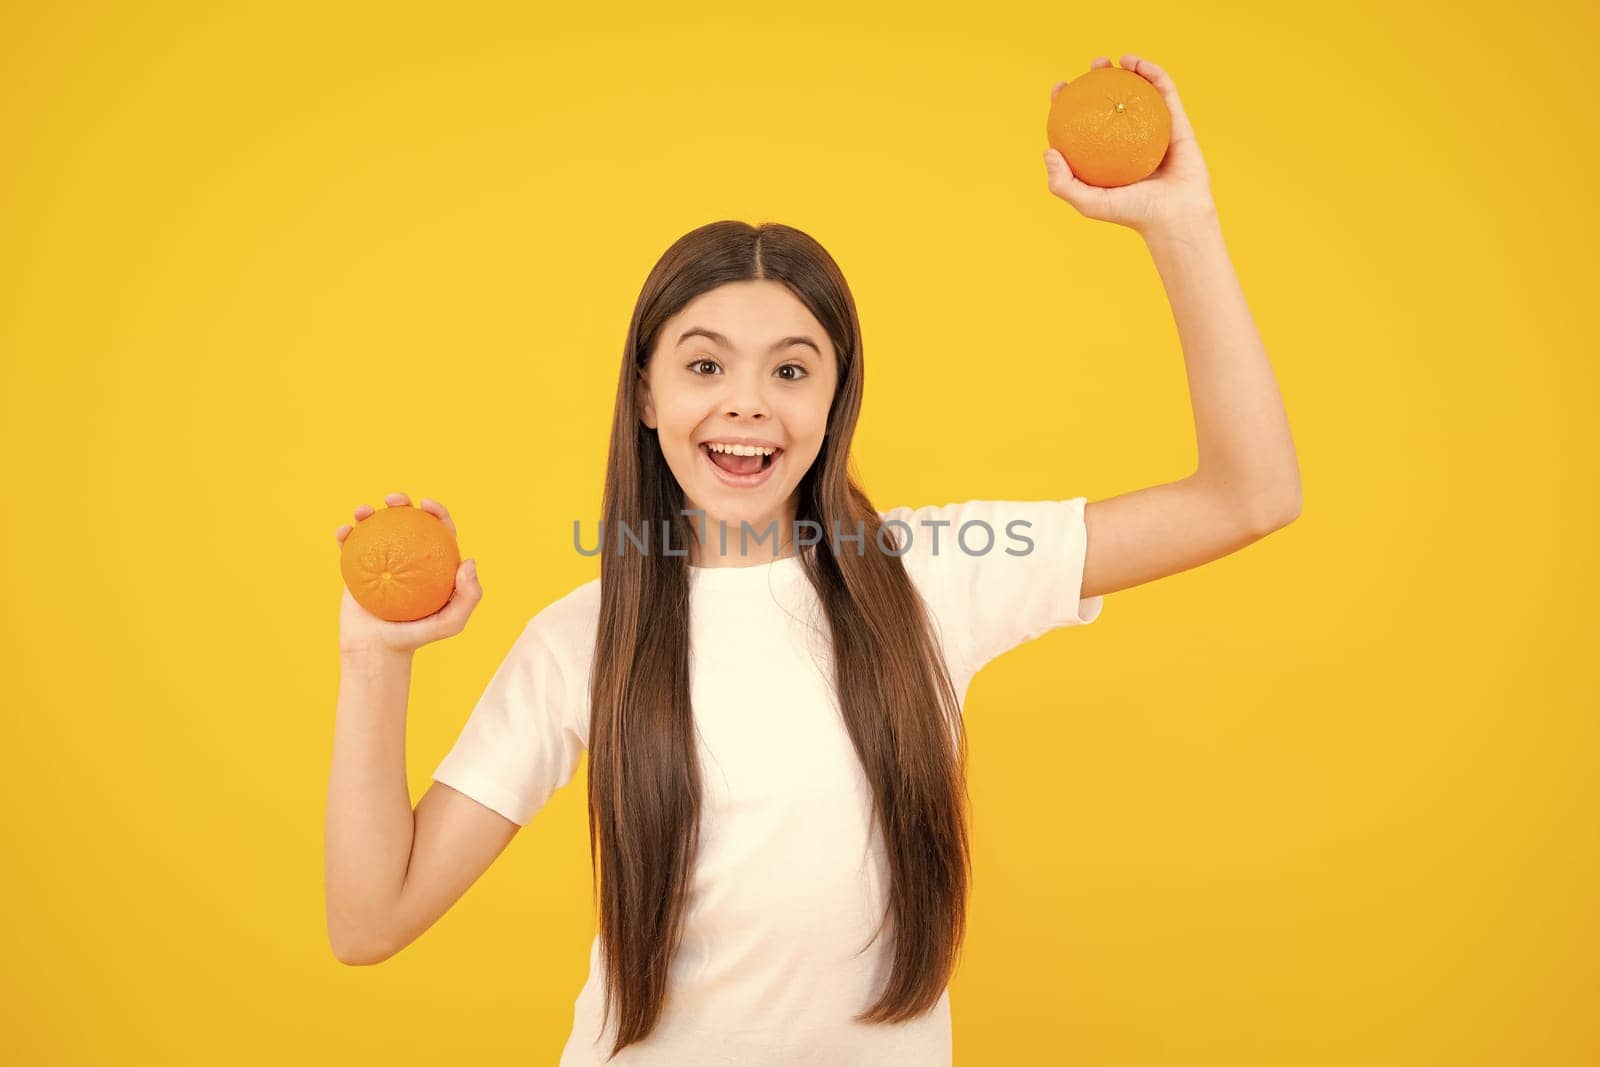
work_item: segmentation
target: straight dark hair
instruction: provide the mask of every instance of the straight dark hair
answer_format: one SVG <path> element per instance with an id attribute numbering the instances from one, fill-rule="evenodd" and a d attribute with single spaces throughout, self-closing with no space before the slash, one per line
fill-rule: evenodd
<path id="1" fill-rule="evenodd" d="M 971 865 L 967 828 L 966 743 L 959 705 L 932 619 L 899 557 L 876 548 L 881 520 L 847 468 L 863 393 L 862 336 L 853 298 L 837 264 L 818 242 L 793 226 L 725 220 L 704 225 L 676 240 L 651 269 L 633 310 L 619 374 L 602 507 L 603 530 L 672 528 L 671 545 L 691 545 L 697 527 L 653 430 L 643 424 L 635 383 L 648 364 L 662 325 L 696 297 L 725 283 L 769 279 L 785 285 L 826 329 L 838 356 L 838 382 L 821 451 L 799 484 L 796 520 L 813 520 L 824 534 L 818 544 L 797 553 L 831 628 L 834 683 L 847 728 L 869 785 L 891 875 L 887 909 L 866 949 L 889 927 L 894 961 L 881 996 L 856 1021 L 895 1024 L 922 1014 L 938 1003 L 955 968 L 964 934 Z M 588 794 L 591 859 L 606 980 L 604 1018 L 617 1006 L 616 1052 L 646 1037 L 660 1020 L 671 961 L 680 943 L 700 816 L 701 784 L 690 695 L 689 560 L 662 552 L 601 552 L 601 602 L 592 675 Z M 834 551 L 833 531 L 854 532 L 864 524 L 864 552 Z"/>

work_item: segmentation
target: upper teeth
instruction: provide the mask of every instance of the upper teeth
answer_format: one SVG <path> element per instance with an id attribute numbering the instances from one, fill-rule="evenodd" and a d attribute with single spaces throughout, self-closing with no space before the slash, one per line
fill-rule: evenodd
<path id="1" fill-rule="evenodd" d="M 707 447 L 714 451 L 744 456 L 759 455 L 768 455 L 774 453 L 776 449 L 764 446 L 733 444 L 725 444 L 717 442 L 710 442 Z"/>

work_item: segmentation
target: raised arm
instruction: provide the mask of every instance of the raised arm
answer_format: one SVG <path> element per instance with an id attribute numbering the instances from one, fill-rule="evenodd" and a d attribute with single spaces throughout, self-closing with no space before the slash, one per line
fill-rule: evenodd
<path id="1" fill-rule="evenodd" d="M 325 821 L 325 898 L 328 938 L 335 957 L 346 963 L 373 962 L 385 954 L 389 920 L 404 884 L 415 832 L 414 814 L 407 786 L 405 762 L 406 717 L 412 662 L 411 653 L 378 648 L 341 652 L 339 687 Z"/>
<path id="2" fill-rule="evenodd" d="M 331 949 L 341 962 L 366 965 L 388 958 L 432 924 L 483 872 L 517 832 L 518 824 L 444 787 L 432 788 L 413 811 L 406 776 L 405 731 L 413 657 L 417 647 L 460 633 L 482 595 L 474 560 L 458 567 L 455 590 L 447 604 L 431 616 L 408 622 L 388 622 L 372 616 L 344 589 L 340 609 L 340 674 L 325 824 L 325 899 L 327 931 Z M 442 504 L 423 498 L 423 508 L 456 532 L 453 521 Z M 393 492 L 386 499 L 389 507 L 410 507 L 407 495 Z M 353 512 L 358 524 L 375 513 L 368 504 Z M 353 527 L 344 524 L 334 532 L 341 545 Z"/>
<path id="3" fill-rule="evenodd" d="M 1049 189 L 1088 217 L 1127 226 L 1143 237 L 1168 295 L 1184 356 L 1197 436 L 1198 469 L 1186 478 L 1089 503 L 1084 511 L 1088 540 L 1082 596 L 1094 596 L 1137 585 L 1218 559 L 1293 521 L 1302 510 L 1298 464 L 1286 414 L 1271 365 L 1226 250 L 1203 158 L 1171 77 L 1149 60 L 1124 54 L 1121 65 L 1152 82 L 1173 116 L 1171 142 L 1163 163 L 1151 177 L 1124 187 L 1100 188 L 1080 182 L 1057 151 L 1046 152 Z M 1090 67 L 1109 66 L 1110 60 L 1096 57 Z"/>

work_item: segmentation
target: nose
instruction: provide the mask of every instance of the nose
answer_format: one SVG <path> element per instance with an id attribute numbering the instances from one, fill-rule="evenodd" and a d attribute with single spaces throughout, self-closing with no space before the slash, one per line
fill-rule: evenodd
<path id="1" fill-rule="evenodd" d="M 759 419 L 766 417 L 768 410 L 768 404 L 763 394 L 763 381 L 759 373 L 747 369 L 740 373 L 727 375 L 728 386 L 724 404 L 724 412 L 727 417 Z"/>

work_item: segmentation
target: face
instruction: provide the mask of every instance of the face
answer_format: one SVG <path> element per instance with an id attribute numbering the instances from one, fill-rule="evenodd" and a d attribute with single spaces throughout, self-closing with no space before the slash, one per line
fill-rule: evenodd
<path id="1" fill-rule="evenodd" d="M 783 284 L 768 279 L 725 284 L 699 296 L 663 325 L 637 390 L 643 424 L 655 430 L 663 453 L 686 498 L 685 506 L 705 511 L 705 545 L 690 547 L 691 563 L 716 565 L 721 550 L 717 522 L 726 522 L 729 557 L 740 555 L 740 522 L 751 523 L 750 554 L 770 559 L 773 545 L 767 526 L 775 522 L 782 555 L 790 554 L 798 484 L 821 450 L 838 374 L 836 351 L 821 324 Z M 714 454 L 711 443 L 751 441 L 777 450 L 769 459 Z M 768 538 L 755 545 L 756 533 Z"/>

